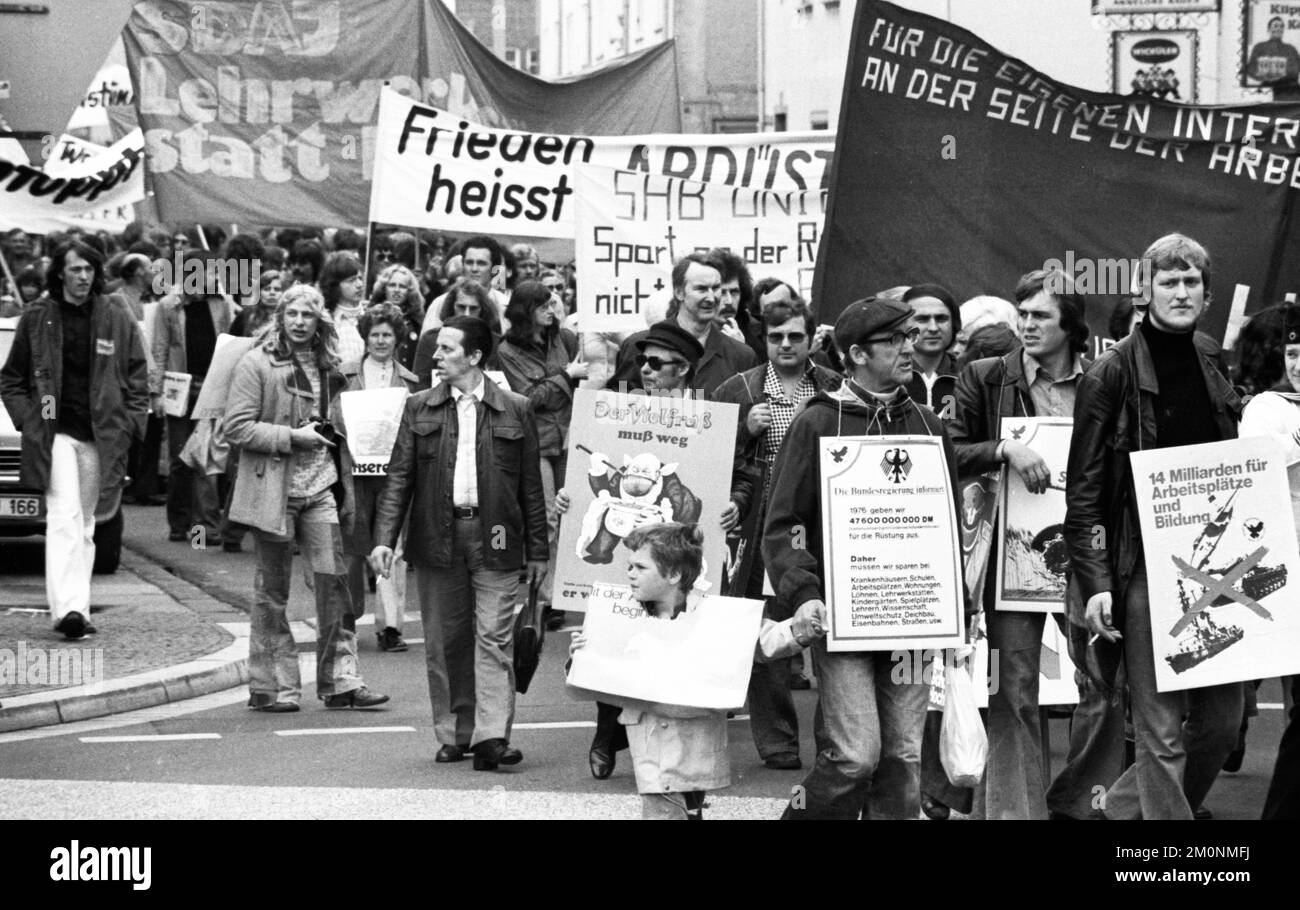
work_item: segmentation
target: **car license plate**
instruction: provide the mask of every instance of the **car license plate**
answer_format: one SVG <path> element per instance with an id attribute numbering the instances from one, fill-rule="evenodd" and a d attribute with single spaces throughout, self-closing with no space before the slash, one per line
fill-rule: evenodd
<path id="1" fill-rule="evenodd" d="M 0 518 L 39 518 L 42 513 L 42 497 L 0 497 Z"/>

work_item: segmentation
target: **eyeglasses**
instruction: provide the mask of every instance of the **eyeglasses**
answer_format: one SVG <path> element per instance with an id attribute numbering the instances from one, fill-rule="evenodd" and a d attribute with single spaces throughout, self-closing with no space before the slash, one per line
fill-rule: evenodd
<path id="1" fill-rule="evenodd" d="M 905 342 L 910 343 L 914 345 L 919 339 L 922 333 L 921 329 L 917 328 L 913 328 L 905 332 L 903 331 L 898 331 L 889 336 L 878 336 L 865 339 L 863 343 L 888 343 L 895 348 L 901 349 Z"/>
<path id="2" fill-rule="evenodd" d="M 793 332 L 787 333 L 771 332 L 766 335 L 766 339 L 769 344 L 778 345 L 784 344 L 787 340 L 793 347 L 803 343 L 808 338 L 806 333 Z"/>
<path id="3" fill-rule="evenodd" d="M 376 252 L 375 257 L 378 261 L 392 261 L 394 255 L 392 251 L 386 250 L 381 250 Z"/>
<path id="4" fill-rule="evenodd" d="M 643 368 L 648 364 L 653 371 L 659 371 L 670 365 L 679 366 L 686 366 L 686 361 L 666 359 L 641 354 L 636 356 L 636 361 L 638 368 Z"/>

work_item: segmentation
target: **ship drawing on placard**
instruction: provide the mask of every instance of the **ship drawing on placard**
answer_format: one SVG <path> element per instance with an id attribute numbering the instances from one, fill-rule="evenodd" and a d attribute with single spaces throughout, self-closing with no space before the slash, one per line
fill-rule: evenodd
<path id="1" fill-rule="evenodd" d="M 1213 608 L 1236 604 L 1244 606 L 1266 619 L 1273 618 L 1257 602 L 1286 586 L 1288 573 L 1286 566 L 1266 566 L 1258 564 L 1268 549 L 1261 548 L 1252 555 L 1235 559 L 1223 568 L 1209 568 L 1210 561 L 1227 535 L 1234 513 L 1235 490 L 1208 522 L 1193 543 L 1191 557 L 1187 564 L 1175 558 L 1181 574 L 1178 587 L 1183 616 L 1170 633 L 1176 640 L 1174 649 L 1164 657 L 1175 672 L 1181 674 L 1210 659 L 1244 638 L 1245 632 L 1241 626 L 1229 623 L 1216 622 L 1209 612 Z M 1201 609 L 1188 617 L 1209 588 L 1192 575 L 1221 580 L 1216 592 L 1228 589 L 1233 593 L 1221 593 Z M 1244 529 L 1251 539 L 1257 540 L 1262 532 L 1262 524 L 1255 519 L 1247 519 Z M 1251 567 L 1243 573 L 1239 569 L 1249 562 Z M 1239 575 L 1230 585 L 1226 580 Z M 1261 524 L 1260 528 L 1252 529 L 1251 524 Z"/>

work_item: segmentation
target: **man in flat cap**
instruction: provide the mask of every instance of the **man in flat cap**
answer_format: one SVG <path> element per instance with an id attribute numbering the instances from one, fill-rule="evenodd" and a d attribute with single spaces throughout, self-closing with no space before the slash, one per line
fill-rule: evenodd
<path id="1" fill-rule="evenodd" d="M 799 643 L 810 642 L 818 679 L 828 747 L 819 752 L 815 765 L 785 812 L 784 819 L 856 818 L 865 811 L 868 818 L 916 819 L 920 811 L 920 748 L 930 689 L 919 679 L 894 680 L 895 656 L 887 652 L 830 653 L 826 645 L 825 568 L 821 537 L 819 440 L 824 437 L 923 435 L 941 437 L 950 478 L 957 477 L 955 454 L 942 423 L 933 412 L 912 402 L 904 385 L 912 379 L 914 345 L 921 331 L 911 326 L 912 307 L 897 301 L 869 298 L 850 305 L 836 322 L 834 337 L 848 377 L 838 391 L 817 393 L 793 420 L 774 465 L 762 549 L 763 560 L 777 586 L 778 605 L 795 616 L 794 631 Z M 954 495 L 952 503 L 954 525 L 958 506 Z M 905 657 L 913 667 L 919 654 Z"/>

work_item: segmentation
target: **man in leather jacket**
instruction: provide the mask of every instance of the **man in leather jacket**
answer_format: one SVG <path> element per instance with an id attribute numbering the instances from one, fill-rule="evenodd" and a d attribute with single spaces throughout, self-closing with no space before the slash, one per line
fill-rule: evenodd
<path id="1" fill-rule="evenodd" d="M 1147 269 L 1142 291 L 1149 310 L 1140 328 L 1101 356 L 1079 384 L 1068 471 L 1066 537 L 1078 599 L 1067 604 L 1072 623 L 1087 626 L 1103 659 L 1107 649 L 1121 648 L 1129 682 L 1137 759 L 1106 794 L 1103 809 L 1108 818 L 1190 819 L 1208 792 L 1225 759 L 1236 744 L 1243 706 L 1241 683 L 1160 694 L 1156 687 L 1149 595 L 1129 454 L 1136 451 L 1207 443 L 1236 438 L 1241 401 L 1193 335 L 1208 302 L 1211 271 L 1210 256 L 1200 244 L 1177 233 L 1157 240 L 1143 256 Z"/>

